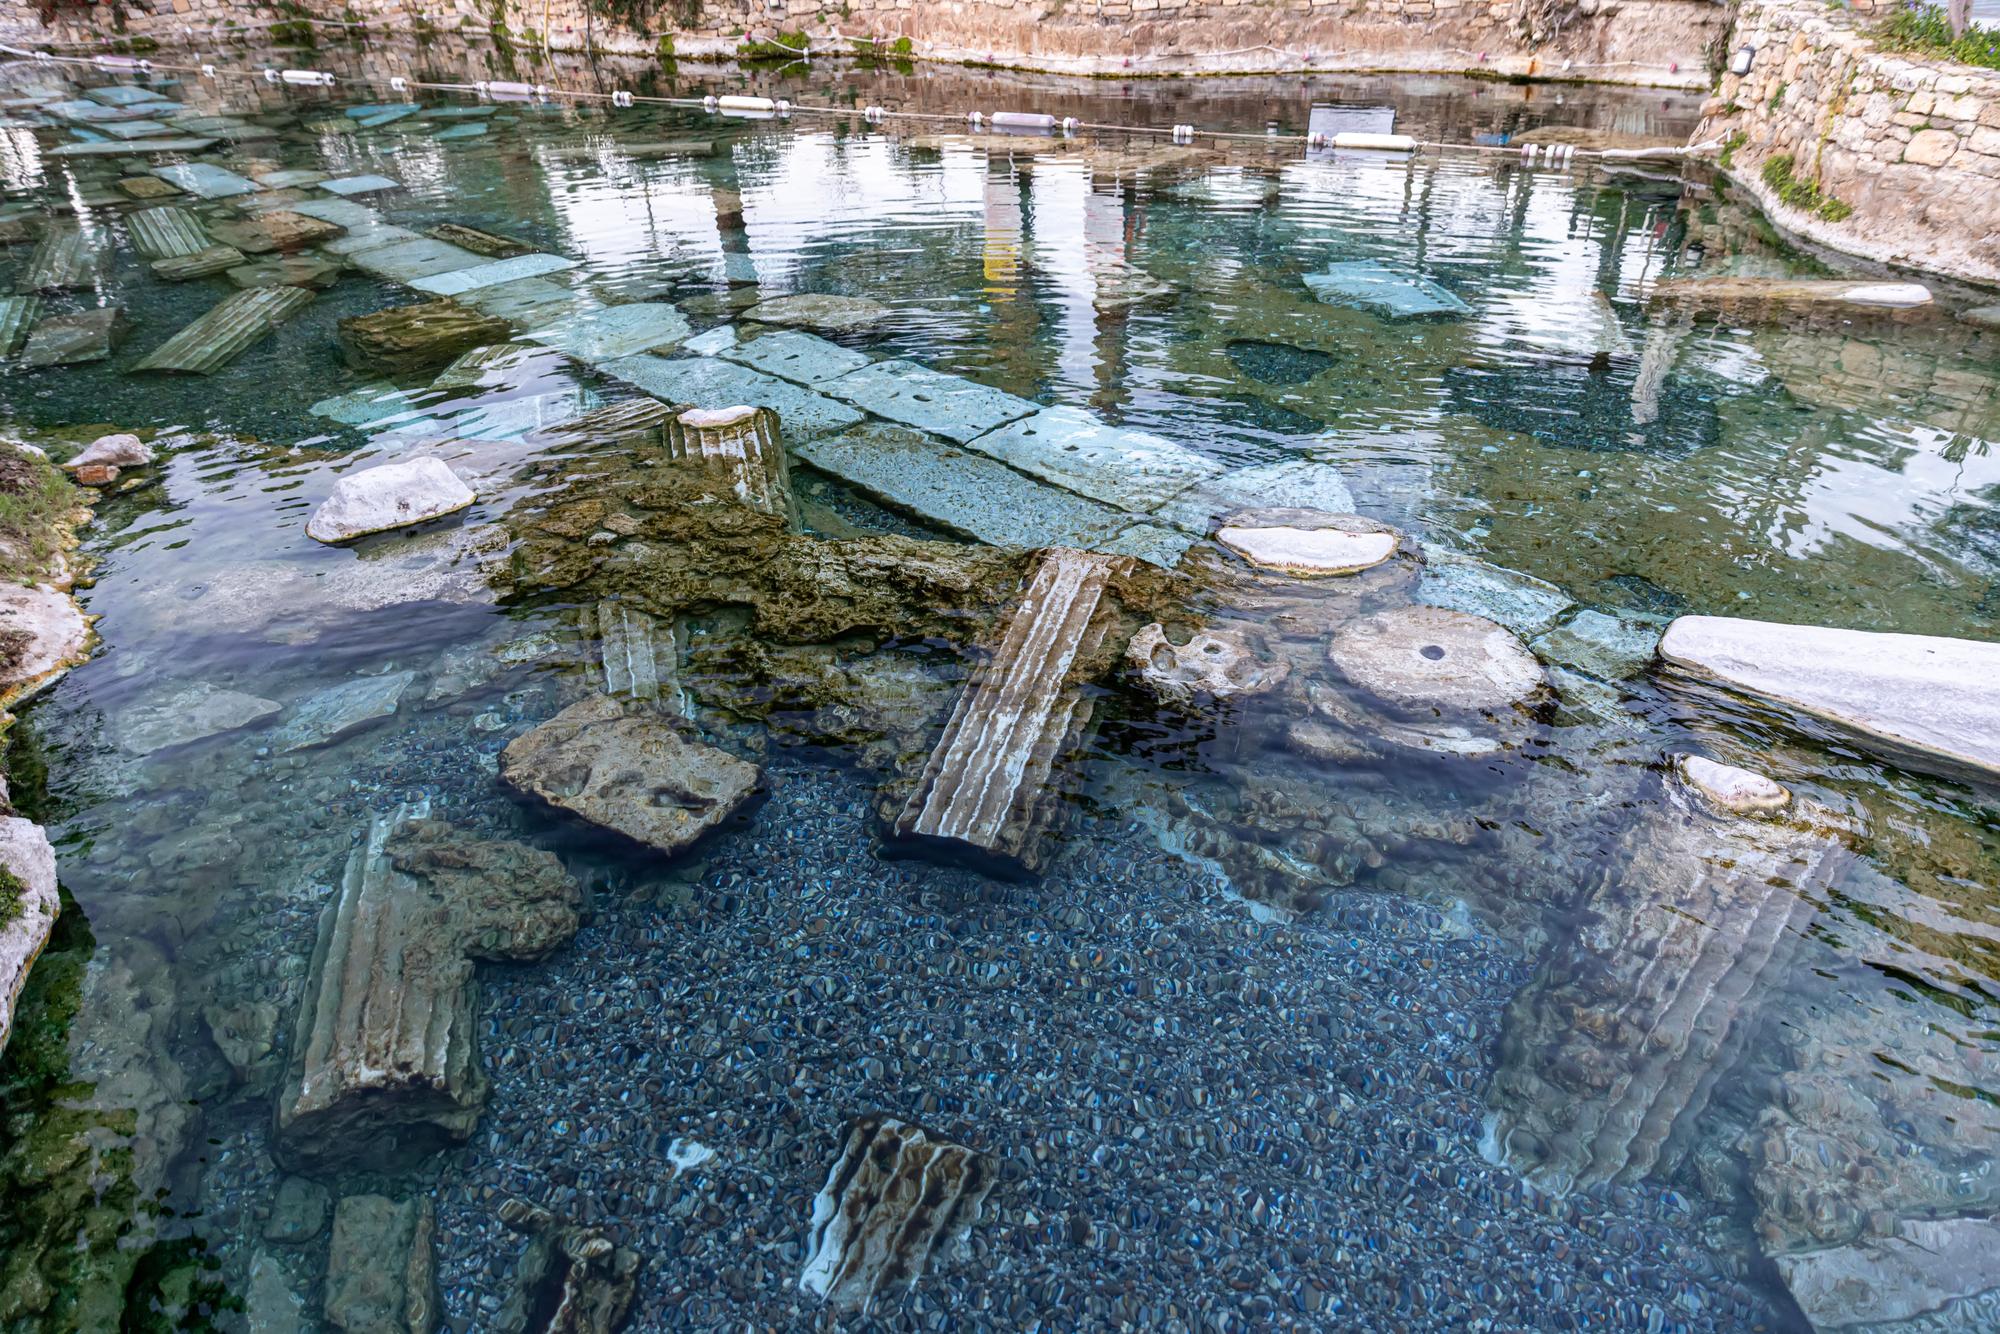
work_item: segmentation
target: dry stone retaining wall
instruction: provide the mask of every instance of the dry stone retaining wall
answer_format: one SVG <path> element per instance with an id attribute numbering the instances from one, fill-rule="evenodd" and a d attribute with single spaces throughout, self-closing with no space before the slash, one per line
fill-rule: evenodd
<path id="1" fill-rule="evenodd" d="M 1308 70 L 1484 71 L 1496 74 L 1704 88 L 1712 75 L 1705 63 L 1727 27 L 1727 8 L 1710 0 L 656 0 L 643 31 L 615 24 L 577 0 L 310 0 L 304 8 L 329 20 L 353 14 L 408 37 L 419 17 L 444 32 L 476 31 L 501 22 L 515 41 L 546 39 L 551 49 L 653 53 L 660 34 L 672 34 L 678 56 L 733 55 L 746 37 L 803 31 L 819 49 L 850 51 L 852 38 L 909 39 L 909 54 L 923 58 L 1016 66 L 1068 73 L 1132 75 Z M 262 26 L 298 17 L 252 0 L 123 0 L 126 32 L 177 42 L 211 40 L 221 25 Z M 0 0 L 0 32 L 13 40 L 86 40 L 112 31 L 111 6 L 65 3 L 53 32 L 41 24 L 28 0 Z"/>
<path id="2" fill-rule="evenodd" d="M 1868 33 L 1876 17 L 1828 8 L 1821 0 L 1744 0 L 1729 45 L 1732 52 L 1747 46 L 1756 52 L 1748 75 L 1725 74 L 1698 136 L 1742 139 L 1729 158 L 1729 174 L 1790 230 L 1851 254 L 2000 286 L 2000 73 L 1947 63 L 1921 61 L 1878 50 Z M 1787 153 L 1794 158 L 1793 173 L 1853 210 L 1837 220 L 1784 204 L 1762 177 L 1766 163 Z"/>

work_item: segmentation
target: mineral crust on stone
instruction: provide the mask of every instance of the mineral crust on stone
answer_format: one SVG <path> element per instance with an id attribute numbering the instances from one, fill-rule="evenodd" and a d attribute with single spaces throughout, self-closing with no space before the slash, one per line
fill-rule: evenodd
<path id="1" fill-rule="evenodd" d="M 1189 703 L 1199 698 L 1222 700 L 1241 695 L 1263 694 L 1277 688 L 1289 674 L 1289 664 L 1256 644 L 1248 631 L 1230 628 L 1196 630 L 1184 644 L 1175 645 L 1158 622 L 1142 627 L 1127 644 L 1126 661 L 1153 695 L 1170 702 Z"/>
<path id="2" fill-rule="evenodd" d="M 504 1225 L 531 1238 L 516 1267 L 516 1286 L 493 1319 L 496 1334 L 609 1334 L 622 1327 L 632 1308 L 640 1260 L 634 1251 L 617 1245 L 604 1230 L 561 1222 L 549 1211 L 516 1198 L 503 1201 L 498 1212 Z"/>
<path id="3" fill-rule="evenodd" d="M 982 1207 L 997 1178 L 996 1164 L 984 1154 L 934 1137 L 919 1127 L 880 1114 L 860 1117 L 848 1129 L 841 1152 L 814 1201 L 807 1240 L 808 1258 L 798 1284 L 802 1291 L 821 1297 L 837 1312 L 867 1314 L 907 1292 L 958 1238 L 980 1219 Z"/>
<path id="4" fill-rule="evenodd" d="M 795 518 L 795 508 L 784 449 L 779 437 L 777 414 L 768 408 L 737 406 L 712 409 L 688 409 L 669 421 L 665 437 L 668 457 L 710 468 L 722 479 L 740 502 L 754 509 L 787 518 Z"/>

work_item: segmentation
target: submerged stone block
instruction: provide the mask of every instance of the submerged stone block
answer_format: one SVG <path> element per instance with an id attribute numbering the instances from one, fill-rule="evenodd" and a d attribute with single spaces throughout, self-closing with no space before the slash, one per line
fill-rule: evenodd
<path id="1" fill-rule="evenodd" d="M 1687 616 L 1672 622 L 1659 646 L 1659 656 L 1684 678 L 1742 693 L 1828 721 L 1895 758 L 1949 773 L 1969 773 L 1991 779 L 2000 767 L 2000 643 L 1780 624 L 1724 617 Z"/>
<path id="2" fill-rule="evenodd" d="M 226 271 L 230 281 L 239 288 L 270 286 L 292 286 L 325 289 L 337 281 L 342 271 L 341 262 L 314 255 L 274 255 L 248 264 L 233 266 Z"/>
<path id="3" fill-rule="evenodd" d="M 899 359 L 876 362 L 820 386 L 823 391 L 874 414 L 961 443 L 1039 410 L 1038 405 L 996 389 Z"/>
<path id="4" fill-rule="evenodd" d="M 800 1290 L 821 1297 L 833 1310 L 867 1316 L 879 1301 L 893 1301 L 909 1290 L 980 1217 L 983 1204 L 998 1178 L 997 1165 L 983 1153 L 935 1137 L 920 1128 L 878 1113 L 857 1118 L 847 1131 L 841 1150 L 813 1204 L 807 1241 L 808 1257 L 799 1281 Z"/>
<path id="5" fill-rule="evenodd" d="M 295 286 L 247 290 L 225 299 L 199 319 L 181 330 L 135 366 L 134 371 L 214 374 L 313 300 L 315 293 Z"/>
<path id="6" fill-rule="evenodd" d="M 478 995 L 473 960 L 535 960 L 567 941 L 577 929 L 580 892 L 553 855 L 515 843 L 468 838 L 408 807 L 378 817 L 348 860 L 342 880 L 322 915 L 276 1114 L 276 1152 L 290 1167 L 316 1175 L 399 1170 L 471 1134 L 490 1089 L 477 1052 Z"/>
<path id="7" fill-rule="evenodd" d="M 14 296 L 0 296 L 0 358 L 11 356 L 27 337 L 30 329 L 38 320 L 42 305 L 40 297 L 35 295 L 18 295 Z"/>
<path id="8" fill-rule="evenodd" d="M 418 279 L 488 264 L 492 262 L 470 251 L 425 237 L 411 235 L 409 239 L 394 239 L 385 244 L 372 245 L 359 249 L 336 251 L 345 254 L 353 266 L 374 276 L 406 285 L 414 284 Z"/>
<path id="9" fill-rule="evenodd" d="M 1335 465 L 1299 459 L 1230 471 L 1191 486 L 1153 511 L 1156 519 L 1200 536 L 1208 536 L 1217 519 L 1240 510 L 1271 508 L 1311 509 L 1331 514 L 1353 513 L 1354 500 L 1342 473 Z"/>
<path id="10" fill-rule="evenodd" d="M 654 618 L 629 604 L 614 600 L 603 600 L 594 609 L 606 695 L 637 699 L 658 699 L 662 692 L 662 675 L 671 683 L 677 679 L 677 652 L 670 632 L 662 646 Z M 663 647 L 668 660 L 664 675 L 660 668 L 660 658 Z"/>
<path id="11" fill-rule="evenodd" d="M 574 290 L 541 278 L 529 278 L 467 292 L 463 303 L 524 330 L 537 332 L 555 328 L 576 313 L 582 298 Z"/>
<path id="12" fill-rule="evenodd" d="M 526 243 L 461 224 L 446 222 L 430 228 L 426 234 L 432 238 L 452 244 L 490 258 L 505 259 L 528 254 L 533 248 Z"/>
<path id="13" fill-rule="evenodd" d="M 1525 638 L 1548 629 L 1575 603 L 1555 585 L 1451 552 L 1429 549 L 1417 599 L 1425 604 L 1471 613 L 1499 623 Z"/>
<path id="14" fill-rule="evenodd" d="M 327 1261 L 323 1309 L 327 1325 L 346 1334 L 433 1334 L 441 1311 L 434 1273 L 434 1209 L 428 1197 L 397 1201 L 382 1195 L 348 1195 L 335 1208 Z"/>
<path id="15" fill-rule="evenodd" d="M 629 446 L 656 447 L 663 443 L 666 424 L 675 415 L 670 407 L 648 398 L 635 398 L 611 404 L 532 432 L 528 439 L 548 452 L 581 452 L 597 449 L 621 449 Z"/>
<path id="16" fill-rule="evenodd" d="M 508 341 L 511 331 L 506 322 L 449 299 L 440 299 L 342 319 L 337 326 L 339 339 L 350 363 L 397 374 L 441 367 L 473 348 Z"/>
<path id="17" fill-rule="evenodd" d="M 1195 485 L 1214 480 L 1225 471 L 1223 465 L 1158 436 L 1109 425 L 1089 413 L 1073 408 L 1050 408 L 971 439 L 967 447 L 1055 485 L 1128 512 L 1149 513 Z"/>
<path id="18" fill-rule="evenodd" d="M 640 1260 L 636 1252 L 616 1245 L 609 1233 L 597 1229 L 559 1222 L 549 1211 L 512 1198 L 499 1205 L 499 1217 L 506 1226 L 531 1238 L 515 1268 L 515 1288 L 492 1319 L 496 1334 L 612 1334 L 622 1327 L 633 1306 Z"/>
<path id="19" fill-rule="evenodd" d="M 1331 264 L 1323 273 L 1305 275 L 1304 282 L 1315 298 L 1324 303 L 1352 307 L 1394 318 L 1470 315 L 1472 307 L 1447 289 L 1423 276 L 1398 272 L 1374 261 L 1354 261 Z"/>
<path id="20" fill-rule="evenodd" d="M 164 205 L 138 211 L 127 215 L 126 222 L 135 246 L 145 259 L 156 260 L 194 255 L 214 244 L 198 218 L 191 210 L 180 206 Z"/>
<path id="21" fill-rule="evenodd" d="M 1899 1218 L 1888 1235 L 1871 1235 L 1829 1249 L 1775 1257 L 1780 1276 L 1815 1331 L 1944 1331 L 1955 1334 L 1993 1328 L 1995 1315 L 2000 1315 L 2000 1221 L 1987 1216 L 1940 1219 Z"/>
<path id="22" fill-rule="evenodd" d="M 318 184 L 328 178 L 329 173 L 314 169 L 281 169 L 281 170 L 257 173 L 255 179 L 269 190 L 286 190 L 303 188 Z"/>
<path id="23" fill-rule="evenodd" d="M 88 363 L 107 359 L 129 334 L 129 324 L 121 307 L 107 306 L 76 314 L 52 317 L 42 321 L 34 328 L 21 355 L 21 363 L 29 368 Z"/>
<path id="24" fill-rule="evenodd" d="M 707 468 L 719 476 L 742 503 L 763 512 L 793 519 L 795 509 L 784 449 L 778 438 L 778 418 L 770 409 L 743 406 L 717 409 L 689 409 L 675 416 L 666 427 L 666 451 L 669 458 Z"/>
<path id="25" fill-rule="evenodd" d="M 474 266 L 415 279 L 410 285 L 418 290 L 440 295 L 454 295 L 506 282 L 542 276 L 576 267 L 578 261 L 561 256 L 546 254 L 530 254 L 502 260 L 487 259 L 470 251 L 464 251 L 475 258 Z"/>
<path id="26" fill-rule="evenodd" d="M 328 745 L 395 714 L 401 698 L 414 678 L 414 672 L 406 670 L 377 676 L 367 676 L 319 691 L 294 705 L 289 718 L 270 737 L 274 749 L 284 753 Z"/>
<path id="27" fill-rule="evenodd" d="M 807 333 L 789 331 L 766 334 L 748 342 L 737 343 L 732 335 L 714 354 L 797 384 L 810 386 L 845 375 L 869 364 L 870 359 L 864 354 Z"/>
<path id="28" fill-rule="evenodd" d="M 869 421 L 843 433 L 800 443 L 794 449 L 801 459 L 893 509 L 904 511 L 951 533 L 1001 547 L 1034 548 L 1062 545 L 1094 550 L 1110 544 L 1132 524 L 1129 515 L 1036 482 L 991 459 L 903 427 Z"/>
<path id="29" fill-rule="evenodd" d="M 991 652 L 962 693 L 907 802 L 890 823 L 894 838 L 968 854 L 1011 871 L 1033 874 L 1043 865 L 1064 805 L 1055 765 L 1086 731 L 1093 709 L 1078 668 L 1095 654 L 1110 626 L 1102 598 L 1111 579 L 1131 569 L 1129 558 L 1058 548 L 1045 552 Z"/>
<path id="30" fill-rule="evenodd" d="M 667 854 L 680 852 L 731 815 L 753 794 L 761 776 L 755 766 L 710 746 L 684 739 L 666 719 L 641 713 L 627 715 L 618 700 L 600 694 L 581 701 L 508 744 L 501 758 L 502 779 L 518 790 Z"/>
<path id="31" fill-rule="evenodd" d="M 1833 876 L 1845 855 L 1838 842 L 1802 823 L 1747 819 L 1720 809 L 1677 775 L 1669 775 L 1653 813 L 1631 831 L 1614 855 L 1596 862 L 1598 878 L 1576 907 L 1589 913 L 1590 927 L 1567 938 L 1510 1006 L 1492 1091 L 1495 1148 L 1546 1188 L 1560 1192 L 1592 1183 L 1637 1180 L 1673 1169 L 1694 1142 L 1712 1091 L 1746 1041 L 1774 961 L 1812 914 L 1812 899 Z"/>
<path id="32" fill-rule="evenodd" d="M 342 236 L 346 229 L 341 224 L 313 217 L 294 210 L 281 208 L 261 211 L 247 218 L 216 223 L 211 229 L 218 242 L 234 246 L 247 254 L 294 251 L 326 243 Z"/>
<path id="33" fill-rule="evenodd" d="M 319 183 L 319 188 L 343 197 L 374 193 L 401 188 L 400 182 L 377 174 L 364 174 L 354 176 L 328 179 Z"/>
<path id="34" fill-rule="evenodd" d="M 186 281 L 212 276 L 243 264 L 247 257 L 233 247 L 222 245 L 212 245 L 192 254 L 153 261 L 151 268 L 155 275 L 166 281 Z"/>
<path id="35" fill-rule="evenodd" d="M 744 319 L 768 324 L 814 328 L 825 332 L 842 333 L 858 332 L 879 323 L 889 315 L 889 308 L 869 298 L 819 294 L 800 294 L 763 301 L 745 312 Z"/>
<path id="36" fill-rule="evenodd" d="M 130 143 L 120 142 L 87 142 L 64 144 L 48 150 L 49 156 L 59 158 L 125 157 L 160 154 L 191 155 L 203 152 L 214 146 L 217 141 L 211 137 L 173 136 L 153 138 Z"/>
<path id="37" fill-rule="evenodd" d="M 180 163 L 151 169 L 153 174 L 189 193 L 203 199 L 227 198 L 259 191 L 264 187 L 241 175 L 207 163 Z"/>
<path id="38" fill-rule="evenodd" d="M 608 362 L 599 369 L 671 404 L 704 407 L 745 405 L 771 408 L 779 414 L 782 435 L 790 446 L 855 425 L 862 420 L 862 414 L 829 397 L 727 361 L 711 358 L 670 359 L 644 354 Z"/>
<path id="39" fill-rule="evenodd" d="M 691 331 L 687 319 L 670 304 L 641 302 L 562 314 L 545 327 L 535 329 L 526 336 L 592 366 L 648 352 L 666 352 L 677 346 Z M 564 292 L 574 302 L 575 295 Z"/>
<path id="40" fill-rule="evenodd" d="M 66 289 L 90 287 L 97 281 L 99 266 L 91 241 L 78 226 L 66 224 L 57 224 L 47 227 L 16 282 L 15 291 L 22 294 L 59 292 Z"/>

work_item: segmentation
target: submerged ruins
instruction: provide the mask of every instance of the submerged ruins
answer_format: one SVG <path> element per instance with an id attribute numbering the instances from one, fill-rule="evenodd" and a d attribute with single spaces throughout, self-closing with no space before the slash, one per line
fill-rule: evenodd
<path id="1" fill-rule="evenodd" d="M 989 72 L 918 79 L 875 58 L 834 75 L 746 45 L 742 69 L 533 52 L 533 82 L 498 28 L 467 45 L 225 47 L 183 69 L 170 51 L 0 63 L 0 699 L 9 715 L 0 845 L 0 1328 L 556 1332 L 740 1327 L 1986 1329 L 2000 1308 L 1992 1078 L 2000 583 L 2000 321 L 1957 253 L 1935 273 L 1799 249 L 1738 192 L 1698 127 L 1755 116 L 1676 95 L 1354 75 L 1306 98 L 1245 78 L 1180 121 L 1186 95 Z M 1504 30 L 1509 73 L 1619 50 L 1671 83 L 1686 34 L 1630 3 L 1565 33 Z"/>

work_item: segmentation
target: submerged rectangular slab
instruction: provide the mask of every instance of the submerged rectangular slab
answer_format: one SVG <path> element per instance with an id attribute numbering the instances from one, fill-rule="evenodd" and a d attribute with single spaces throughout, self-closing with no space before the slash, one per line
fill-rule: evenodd
<path id="1" fill-rule="evenodd" d="M 344 199 L 313 199 L 295 204 L 292 210 L 304 215 L 340 225 L 353 231 L 383 224 L 380 214 L 368 205 Z"/>
<path id="2" fill-rule="evenodd" d="M 442 296 L 455 296 L 481 288 L 516 280 L 542 276 L 576 267 L 578 261 L 562 256 L 537 253 L 496 261 L 455 245 L 453 248 L 474 256 L 477 262 L 474 267 L 437 274 L 414 281 L 410 285 L 418 290 Z"/>
<path id="3" fill-rule="evenodd" d="M 325 243 L 320 249 L 331 255 L 347 256 L 392 245 L 421 239 L 418 233 L 405 228 L 377 220 L 350 227 L 346 235 Z M 293 211 L 304 211 L 302 207 Z"/>
<path id="4" fill-rule="evenodd" d="M 483 257 L 453 245 L 419 236 L 412 239 L 392 241 L 388 244 L 347 252 L 350 263 L 355 267 L 378 277 L 408 285 L 419 279 L 491 263 Z"/>
<path id="5" fill-rule="evenodd" d="M 90 239 L 77 226 L 57 223 L 47 228 L 14 286 L 18 293 L 51 292 L 92 286 L 98 278 L 98 262 Z"/>
<path id="6" fill-rule="evenodd" d="M 171 204 L 149 208 L 127 215 L 126 222 L 136 248 L 148 261 L 189 256 L 208 248 L 212 243 L 197 216 L 188 209 Z"/>
<path id="7" fill-rule="evenodd" d="M 230 296 L 168 340 L 133 368 L 137 370 L 204 374 L 213 374 L 314 299 L 314 293 L 304 288 L 281 286 L 250 289 Z"/>
<path id="8" fill-rule="evenodd" d="M 260 191 L 263 187 L 239 174 L 206 163 L 181 163 L 151 169 L 153 174 L 200 198 L 207 199 L 227 198 Z"/>
<path id="9" fill-rule="evenodd" d="M 155 89 L 132 85 L 113 85 L 84 91 L 82 97 L 102 105 L 114 107 L 177 105 Z"/>
<path id="10" fill-rule="evenodd" d="M 364 174 L 355 176 L 329 179 L 320 182 L 318 188 L 343 197 L 372 193 L 401 188 L 400 182 L 377 174 Z"/>
<path id="11" fill-rule="evenodd" d="M 560 321 L 572 317 L 582 299 L 576 291 L 542 278 L 529 278 L 470 291 L 461 299 L 464 304 L 529 332 L 525 336 L 556 326 Z"/>
<path id="12" fill-rule="evenodd" d="M 38 296 L 31 295 L 0 296 L 0 358 L 11 356 L 26 338 L 28 331 L 39 318 L 42 303 Z"/>
<path id="13" fill-rule="evenodd" d="M 672 304 L 640 302 L 607 307 L 564 316 L 548 327 L 532 330 L 527 337 L 593 366 L 650 351 L 664 352 L 675 348 L 691 331 L 687 320 Z"/>
<path id="14" fill-rule="evenodd" d="M 1332 465 L 1302 458 L 1227 472 L 1191 487 L 1155 511 L 1154 518 L 1200 536 L 1207 536 L 1215 519 L 1237 510 L 1282 507 L 1315 509 L 1331 513 L 1353 513 L 1355 503 L 1342 473 Z"/>
<path id="15" fill-rule="evenodd" d="M 714 354 L 749 366 L 764 373 L 809 386 L 838 378 L 868 365 L 871 359 L 866 355 L 812 334 L 798 331 L 782 331 L 765 334 L 749 342 L 737 344 L 732 335 L 718 347 Z"/>
<path id="16" fill-rule="evenodd" d="M 1402 273 L 1374 261 L 1354 261 L 1331 264 L 1324 273 L 1306 275 L 1303 282 L 1320 302 L 1372 311 L 1395 319 L 1443 315 L 1460 316 L 1472 313 L 1470 306 L 1446 288 L 1420 275 Z"/>
<path id="17" fill-rule="evenodd" d="M 1050 483 L 1131 513 L 1148 513 L 1198 483 L 1215 479 L 1225 470 L 1221 464 L 1161 437 L 1110 425 L 1075 407 L 1047 409 L 970 440 L 967 447 Z"/>
<path id="18" fill-rule="evenodd" d="M 996 546 L 1022 548 L 1065 546 L 1096 549 L 1112 545 L 1132 524 L 1131 516 L 1069 493 L 1042 485 L 991 459 L 908 428 L 870 421 L 840 434 L 794 445 L 798 457 L 880 502 L 954 534 Z"/>
<path id="19" fill-rule="evenodd" d="M 715 408 L 741 405 L 770 407 L 779 414 L 783 439 L 794 448 L 804 441 L 858 424 L 863 414 L 828 397 L 728 361 L 709 358 L 670 359 L 649 355 L 640 355 L 604 363 L 599 369 L 666 402 L 704 408 Z"/>
<path id="20" fill-rule="evenodd" d="M 1988 780 L 2000 777 L 2000 643 L 1781 624 L 1725 617 L 1686 616 L 1673 620 L 1659 646 L 1659 657 L 1685 675 L 1798 710 L 1877 744 L 1894 757 L 1950 772 L 1970 772 Z"/>
<path id="21" fill-rule="evenodd" d="M 173 154 L 185 155 L 203 152 L 216 144 L 212 137 L 157 137 L 130 143 L 112 141 L 71 143 L 48 150 L 49 157 L 70 158 Z"/>
<path id="22" fill-rule="evenodd" d="M 1058 548 L 1044 552 L 1023 596 L 1003 626 L 998 643 L 964 689 L 906 804 L 890 826 L 895 838 L 945 846 L 1032 875 L 1047 858 L 1049 841 L 1064 810 L 1064 794 L 1056 770 L 1057 760 L 1083 737 L 1093 710 L 1079 668 L 1099 649 L 1111 621 L 1102 599 L 1110 579 L 1130 568 L 1127 558 Z"/>
<path id="23" fill-rule="evenodd" d="M 133 119 L 120 122 L 101 124 L 95 127 L 96 131 L 113 139 L 127 141 L 155 137 L 172 136 L 175 132 L 174 128 L 158 121 L 147 119 Z"/>
<path id="24" fill-rule="evenodd" d="M 317 184 L 328 178 L 328 172 L 312 169 L 282 169 L 260 174 L 257 178 L 260 183 L 273 190 L 301 188 Z"/>
<path id="25" fill-rule="evenodd" d="M 151 268 L 155 275 L 166 281 L 185 281 L 214 275 L 242 265 L 247 257 L 233 247 L 225 245 L 212 245 L 188 255 L 164 258 L 153 262 Z"/>
<path id="26" fill-rule="evenodd" d="M 899 359 L 874 363 L 820 386 L 824 391 L 872 413 L 961 443 L 1039 410 L 1038 405 L 1001 391 Z"/>

